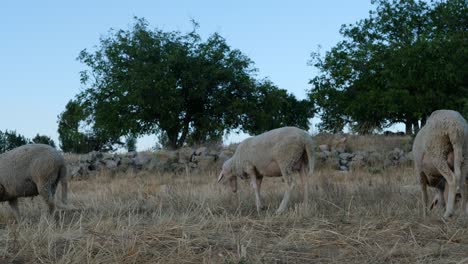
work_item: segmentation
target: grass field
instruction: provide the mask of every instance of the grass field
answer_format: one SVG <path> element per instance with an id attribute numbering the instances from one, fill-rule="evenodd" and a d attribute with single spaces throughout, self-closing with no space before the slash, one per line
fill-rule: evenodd
<path id="1" fill-rule="evenodd" d="M 247 182 L 241 182 L 239 193 L 233 194 L 223 186 L 215 183 L 217 175 L 213 172 L 203 175 L 181 175 L 140 173 L 111 175 L 104 173 L 85 180 L 71 180 L 70 185 L 71 193 L 69 197 L 70 209 L 58 211 L 54 218 L 45 215 L 45 204 L 39 197 L 21 199 L 20 208 L 24 219 L 16 223 L 7 203 L 0 204 L 0 263 L 468 263 L 468 234 L 467 223 L 457 210 L 455 217 L 447 222 L 442 221 L 442 209 L 433 210 L 426 219 L 422 217 L 419 189 L 411 167 L 399 167 L 372 174 L 364 170 L 344 173 L 320 167 L 310 180 L 309 202 L 307 207 L 303 205 L 301 195 L 297 192 L 293 195 L 288 212 L 279 216 L 274 213 L 281 200 L 284 186 L 280 179 L 265 178 L 262 193 L 268 209 L 258 214 L 255 208 L 253 193 Z"/>

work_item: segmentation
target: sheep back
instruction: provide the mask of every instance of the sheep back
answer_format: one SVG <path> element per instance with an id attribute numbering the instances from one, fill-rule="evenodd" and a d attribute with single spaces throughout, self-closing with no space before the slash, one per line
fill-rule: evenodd
<path id="1" fill-rule="evenodd" d="M 37 184 L 56 185 L 59 179 L 60 170 L 65 170 L 65 162 L 63 156 L 55 149 L 48 145 L 40 144 L 29 144 L 14 149 L 0 155 L 0 183 L 3 193 L 0 197 L 3 201 L 13 199 L 20 197 L 34 196 L 38 194 Z"/>
<path id="2" fill-rule="evenodd" d="M 300 159 L 306 147 L 312 149 L 313 147 L 313 138 L 305 131 L 295 127 L 284 127 L 272 130 L 253 137 L 248 138 L 239 144 L 232 158 L 229 162 L 233 169 L 233 173 L 241 176 L 246 166 L 251 165 L 255 166 L 257 168 L 265 168 L 273 161 L 292 164 Z"/>

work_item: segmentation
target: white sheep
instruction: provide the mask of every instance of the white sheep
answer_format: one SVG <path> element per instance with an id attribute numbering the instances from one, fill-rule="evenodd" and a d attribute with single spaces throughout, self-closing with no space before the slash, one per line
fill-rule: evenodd
<path id="1" fill-rule="evenodd" d="M 458 188 L 461 194 L 463 210 L 467 210 L 466 205 L 468 194 L 467 186 L 465 183 L 468 171 L 468 125 L 466 121 L 458 112 L 450 110 L 437 110 L 432 113 L 425 124 L 418 133 L 413 144 L 413 153 L 416 173 L 420 180 L 423 202 L 423 212 L 425 216 L 428 199 L 427 194 L 427 185 L 434 187 L 438 190 L 438 197 L 442 202 L 442 206 L 446 202 L 446 210 L 444 215 L 445 219 L 453 215 L 456 193 Z M 445 202 L 443 193 L 445 188 L 446 183 L 448 186 L 448 194 Z"/>
<path id="2" fill-rule="evenodd" d="M 8 201 L 17 219 L 21 218 L 20 217 L 18 206 L 18 197 L 24 197 L 35 196 L 39 194 L 43 197 L 49 208 L 49 213 L 53 212 L 55 208 L 54 196 L 58 183 L 61 182 L 62 193 L 61 198 L 64 205 L 66 204 L 67 194 L 67 180 L 66 175 L 67 171 L 63 156 L 55 149 L 50 146 L 42 144 L 28 144 L 14 149 L 0 155 L 0 201 Z"/>
<path id="3" fill-rule="evenodd" d="M 449 188 L 448 185 L 443 177 L 441 176 L 439 182 L 436 187 L 438 191 L 431 204 L 430 209 L 431 210 L 440 203 L 441 208 L 445 209 L 447 199 L 448 199 Z M 458 188 L 456 195 L 455 196 L 455 203 L 456 205 L 459 201 L 461 197 L 461 195 Z"/>
<path id="4" fill-rule="evenodd" d="M 289 200 L 291 191 L 295 185 L 292 173 L 299 172 L 301 180 L 304 197 L 304 202 L 307 203 L 308 196 L 307 179 L 312 175 L 314 168 L 314 162 L 313 141 L 311 136 L 304 130 L 294 127 L 284 127 L 269 131 L 264 133 L 244 140 L 237 148 L 233 156 L 224 163 L 222 170 L 218 178 L 219 183 L 225 176 L 228 180 L 234 193 L 237 191 L 237 177 L 244 179 L 250 178 L 255 193 L 257 210 L 260 211 L 262 207 L 260 196 L 260 190 L 263 177 L 283 177 L 286 189 L 283 199 L 276 213 L 282 213 L 287 207 Z"/>

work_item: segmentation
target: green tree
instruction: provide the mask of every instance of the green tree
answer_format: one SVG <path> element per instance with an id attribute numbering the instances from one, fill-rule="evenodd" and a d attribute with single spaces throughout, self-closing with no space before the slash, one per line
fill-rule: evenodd
<path id="1" fill-rule="evenodd" d="M 125 146 L 128 152 L 131 152 L 136 151 L 137 136 L 130 135 L 126 137 Z"/>
<path id="2" fill-rule="evenodd" d="M 31 143 L 29 139 L 22 135 L 16 133 L 18 132 L 14 131 L 5 130 L 5 132 L 0 131 L 0 153 L 2 153 L 13 149 L 17 147 Z"/>
<path id="3" fill-rule="evenodd" d="M 370 12 L 370 16 L 354 24 L 344 25 L 340 31 L 344 38 L 322 57 L 315 52 L 312 57 L 311 64 L 319 69 L 320 74 L 311 80 L 312 88 L 309 94 L 311 99 L 319 108 L 322 119 L 321 128 L 327 130 L 340 130 L 346 125 L 361 133 L 368 133 L 398 122 L 406 123 L 407 133 L 413 132 L 413 128 L 418 129 L 420 120 L 423 124 L 427 116 L 436 109 L 447 108 L 463 111 L 467 90 L 468 70 L 465 62 L 468 58 L 466 33 L 468 14 L 467 2 L 463 0 L 451 0 L 440 2 L 380 0 L 374 2 L 376 9 Z"/>
<path id="4" fill-rule="evenodd" d="M 296 126 L 307 130 L 309 127 L 309 119 L 314 115 L 313 106 L 309 100 L 297 100 L 295 96 L 289 93 L 285 90 L 277 87 L 268 79 L 257 84 L 255 93 L 249 102 L 249 106 L 241 126 L 243 131 L 252 134 L 259 134 L 272 129 L 285 126 Z"/>
<path id="5" fill-rule="evenodd" d="M 82 134 L 77 133 L 80 122 L 85 122 L 92 135 L 107 145 L 117 144 L 122 136 L 131 134 L 136 136 L 154 133 L 166 141 L 160 143 L 173 148 L 181 147 L 185 143 L 196 143 L 221 140 L 224 133 L 242 127 L 251 132 L 266 130 L 264 125 L 273 126 L 262 119 L 263 123 L 255 128 L 249 117 L 255 117 L 250 107 L 264 87 L 258 85 L 254 79 L 255 69 L 252 61 L 239 50 L 231 48 L 223 37 L 215 32 L 204 41 L 197 32 L 198 25 L 194 22 L 194 28 L 191 32 L 183 33 L 177 31 L 167 32 L 158 29 L 150 30 L 145 19 L 137 19 L 129 30 L 110 31 L 109 35 L 101 39 L 99 47 L 93 51 L 83 50 L 77 58 L 89 68 L 81 73 L 81 81 L 87 88 L 76 97 L 78 112 L 72 116 L 78 118 L 72 122 L 71 132 L 62 131 L 65 137 L 70 137 L 70 143 L 81 138 Z M 277 114 L 275 124 L 298 124 L 303 127 L 307 126 L 306 118 L 280 113 L 286 109 L 303 114 L 307 112 L 305 102 L 297 102 L 293 96 L 270 84 L 275 100 L 286 100 L 281 105 L 282 110 L 270 109 Z M 268 106 L 274 109 L 274 103 Z"/>
<path id="6" fill-rule="evenodd" d="M 32 143 L 40 144 L 44 144 L 52 146 L 54 148 L 56 148 L 55 142 L 49 137 L 45 135 L 41 135 L 37 134 L 36 135 L 32 140 Z"/>
<path id="7" fill-rule="evenodd" d="M 109 137 L 108 135 L 97 129 L 89 125 L 90 120 L 83 104 L 77 100 L 70 100 L 67 104 L 64 112 L 59 115 L 58 128 L 60 147 L 64 152 L 81 153 L 87 153 L 91 151 L 103 151 L 112 150 L 114 144 L 119 143 L 122 145 L 122 143 Z"/>

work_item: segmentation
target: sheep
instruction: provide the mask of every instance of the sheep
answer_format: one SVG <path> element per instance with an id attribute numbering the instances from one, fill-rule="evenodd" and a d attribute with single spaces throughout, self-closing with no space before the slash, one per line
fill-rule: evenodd
<path id="1" fill-rule="evenodd" d="M 54 195 L 59 181 L 62 189 L 61 197 L 63 205 L 66 205 L 67 195 L 67 170 L 63 156 L 55 149 L 49 145 L 39 144 L 29 144 L 21 146 L 0 155 L 0 202 L 7 201 L 12 209 L 16 218 L 20 220 L 20 215 L 18 207 L 18 198 L 23 197 L 31 197 L 40 194 L 48 205 L 49 213 L 52 214 L 55 209 Z"/>
<path id="2" fill-rule="evenodd" d="M 441 208 L 445 208 L 446 203 L 444 202 L 447 200 L 448 196 L 449 189 L 448 185 L 443 177 L 440 177 L 440 180 L 436 188 L 438 188 L 439 189 L 431 204 L 430 209 L 431 210 L 440 203 Z M 455 196 L 455 203 L 456 205 L 459 201 L 461 197 L 459 190 L 457 190 L 457 192 Z"/>
<path id="3" fill-rule="evenodd" d="M 224 162 L 223 166 L 218 178 L 218 183 L 225 177 L 227 178 L 234 194 L 237 190 L 237 177 L 244 179 L 250 179 L 255 193 L 256 205 L 258 213 L 263 208 L 260 196 L 260 190 L 263 177 L 283 177 L 286 188 L 282 201 L 276 212 L 280 213 L 286 210 L 290 197 L 290 193 L 295 184 L 292 175 L 295 172 L 299 172 L 301 180 L 304 198 L 304 203 L 307 203 L 308 195 L 307 180 L 305 177 L 310 177 L 314 169 L 314 155 L 313 148 L 314 146 L 312 138 L 306 131 L 295 127 L 281 127 L 247 139 L 240 143 L 232 157 Z"/>
<path id="4" fill-rule="evenodd" d="M 468 187 L 465 183 L 468 171 L 468 125 L 466 121 L 458 112 L 451 110 L 437 110 L 432 113 L 427 122 L 417 134 L 413 144 L 413 150 L 415 169 L 416 173 L 419 178 L 422 193 L 423 205 L 423 214 L 426 215 L 426 209 L 428 200 L 427 193 L 427 186 L 437 188 L 439 200 L 446 204 L 446 209 L 444 214 L 444 218 L 448 218 L 453 215 L 455 200 L 457 189 L 459 189 L 462 200 L 462 208 L 468 213 L 466 206 L 468 194 Z M 445 185 L 447 185 L 448 193 L 446 201 L 443 200 Z"/>

